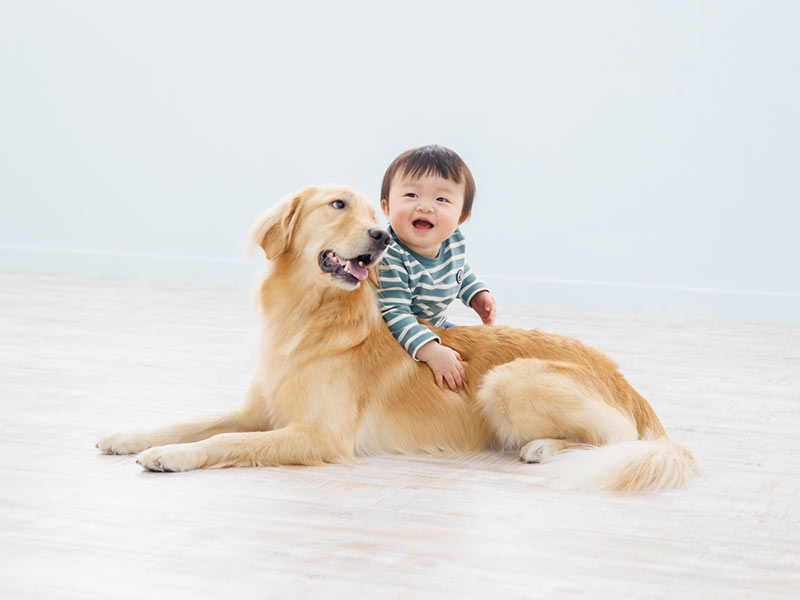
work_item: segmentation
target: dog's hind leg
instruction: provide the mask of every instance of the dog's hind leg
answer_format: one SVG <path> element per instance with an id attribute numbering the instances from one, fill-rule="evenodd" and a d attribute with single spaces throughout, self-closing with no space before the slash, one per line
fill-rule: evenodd
<path id="1" fill-rule="evenodd" d="M 124 432 L 102 438 L 95 446 L 106 454 L 137 454 L 151 447 L 200 441 L 222 433 L 268 430 L 269 426 L 265 403 L 260 391 L 256 385 L 251 385 L 243 408 L 223 415 L 202 419 L 194 422 L 170 426 L 146 432 Z"/>
<path id="2" fill-rule="evenodd" d="M 521 459 L 530 462 L 536 462 L 563 450 L 579 445 L 602 445 L 638 439 L 637 429 L 632 420 L 604 400 L 600 392 L 592 386 L 593 374 L 578 366 L 567 363 L 534 359 L 518 359 L 491 369 L 486 375 L 477 394 L 477 402 L 505 447 L 522 448 Z"/>

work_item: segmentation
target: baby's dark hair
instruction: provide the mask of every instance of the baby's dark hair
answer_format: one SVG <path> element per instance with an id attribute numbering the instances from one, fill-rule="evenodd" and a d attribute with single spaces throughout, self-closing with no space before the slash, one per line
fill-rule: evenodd
<path id="1" fill-rule="evenodd" d="M 397 157 L 388 167 L 383 179 L 381 191 L 381 199 L 388 202 L 388 198 L 392 181 L 398 171 L 413 178 L 419 178 L 433 173 L 456 183 L 465 182 L 464 204 L 460 215 L 462 219 L 467 217 L 471 211 L 475 190 L 475 185 L 471 172 L 465 163 L 457 153 L 450 149 L 439 145 L 429 145 L 406 151 Z"/>

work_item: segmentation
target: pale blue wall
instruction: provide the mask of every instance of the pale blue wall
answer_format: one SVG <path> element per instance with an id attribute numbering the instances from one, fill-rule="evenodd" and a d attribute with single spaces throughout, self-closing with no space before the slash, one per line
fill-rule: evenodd
<path id="1" fill-rule="evenodd" d="M 795 2 L 593 2 L 107 2 L 3 2 L 0 11 L 0 270 L 31 270 L 237 283 L 251 283 L 255 265 L 242 259 L 243 238 L 255 215 L 291 190 L 309 183 L 343 182 L 361 189 L 376 202 L 382 171 L 396 154 L 417 144 L 440 143 L 454 147 L 471 166 L 479 188 L 473 218 L 467 226 L 472 264 L 505 302 L 539 307 L 800 322 L 800 176 L 800 79 L 799 4 Z"/>

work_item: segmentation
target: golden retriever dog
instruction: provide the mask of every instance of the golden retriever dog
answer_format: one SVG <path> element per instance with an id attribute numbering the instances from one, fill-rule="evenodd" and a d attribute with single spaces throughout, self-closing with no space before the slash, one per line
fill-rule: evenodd
<path id="1" fill-rule="evenodd" d="M 442 343 L 458 351 L 464 360 L 467 381 L 460 393 L 438 388 L 427 366 L 412 360 L 383 323 L 374 289 L 376 268 L 389 242 L 388 234 L 377 227 L 374 210 L 362 195 L 344 186 L 307 187 L 284 200 L 260 219 L 252 234 L 252 245 L 262 247 L 269 262 L 257 298 L 262 314 L 260 355 L 255 376 L 241 408 L 221 416 L 141 433 L 124 433 L 103 438 L 96 446 L 107 454 L 140 453 L 137 462 L 150 471 L 174 472 L 202 468 L 324 464 L 351 460 L 356 455 L 433 453 L 459 455 L 491 449 L 517 449 L 523 462 L 552 462 L 549 470 L 570 487 L 649 492 L 684 485 L 696 468 L 690 452 L 668 439 L 656 414 L 606 356 L 576 340 L 544 332 L 497 326 L 462 326 L 435 331 Z"/>

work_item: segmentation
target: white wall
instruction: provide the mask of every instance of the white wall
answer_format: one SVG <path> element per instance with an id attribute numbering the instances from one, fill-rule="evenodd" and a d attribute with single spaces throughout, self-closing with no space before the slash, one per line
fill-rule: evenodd
<path id="1" fill-rule="evenodd" d="M 360 188 L 376 202 L 382 173 L 395 154 L 417 145 L 440 142 L 457 150 L 472 168 L 478 188 L 474 213 L 467 227 L 472 264 L 506 303 L 586 310 L 800 322 L 800 182 L 800 79 L 799 4 L 791 1 L 539 2 L 396 2 L 20 1 L 0 4 L 0 270 L 30 270 L 247 284 L 253 280 L 254 263 L 242 259 L 243 238 L 255 215 L 288 192 L 309 183 L 342 182 Z"/>

